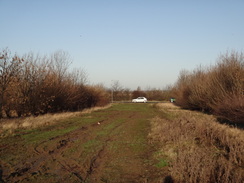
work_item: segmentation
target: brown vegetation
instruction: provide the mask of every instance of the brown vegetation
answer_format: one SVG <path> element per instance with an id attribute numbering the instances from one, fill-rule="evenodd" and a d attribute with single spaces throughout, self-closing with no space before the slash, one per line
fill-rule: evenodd
<path id="1" fill-rule="evenodd" d="M 132 97 L 135 98 L 144 96 L 145 97 L 149 100 L 160 101 L 169 101 L 170 97 L 170 92 L 171 88 L 169 87 L 168 87 L 164 90 L 153 88 L 149 88 L 144 91 L 139 88 L 141 87 L 138 87 L 136 91 L 135 89 L 132 93 Z"/>
<path id="2" fill-rule="evenodd" d="M 176 100 L 177 104 L 183 108 L 200 110 L 213 113 L 214 114 L 233 122 L 244 123 L 244 57 L 242 53 L 241 54 L 234 52 L 230 54 L 222 55 L 219 59 L 218 63 L 214 67 L 204 68 L 200 67 L 191 72 L 182 71 L 176 84 L 173 90 Z"/>
<path id="3" fill-rule="evenodd" d="M 111 93 L 111 101 L 130 101 L 133 99 L 140 97 L 146 97 L 148 100 L 153 101 L 169 101 L 171 96 L 171 87 L 168 86 L 168 87 L 163 90 L 154 88 L 150 88 L 150 87 L 145 90 L 142 90 L 141 87 L 139 87 L 135 90 L 131 91 L 131 90 L 127 88 L 123 88 L 120 84 L 119 81 L 113 81 L 111 88 L 112 89 L 108 92 Z"/>
<path id="4" fill-rule="evenodd" d="M 157 117 L 151 122 L 152 128 L 151 132 L 149 136 L 152 142 L 160 140 L 161 150 L 164 158 L 168 160 L 170 167 L 171 177 L 177 182 L 181 182 L 194 183 L 198 182 L 205 183 L 211 182 L 220 183 L 231 183 L 242 182 L 244 179 L 244 140 L 243 131 L 238 129 L 234 128 L 218 123 L 214 117 L 200 113 L 182 110 L 173 105 L 170 107 L 162 103 L 160 107 L 163 113 L 160 117 Z"/>
<path id="5" fill-rule="evenodd" d="M 69 56 L 66 52 L 58 51 L 48 56 L 41 56 L 30 53 L 20 57 L 16 55 L 12 56 L 8 49 L 4 49 L 0 54 L 0 118 L 5 116 L 8 117 L 18 116 L 18 117 L 66 111 L 75 111 L 90 107 L 106 105 L 109 101 L 109 97 L 105 89 L 100 86 L 87 86 L 85 82 L 86 78 L 84 71 L 80 70 L 69 71 L 69 66 L 71 63 Z"/>

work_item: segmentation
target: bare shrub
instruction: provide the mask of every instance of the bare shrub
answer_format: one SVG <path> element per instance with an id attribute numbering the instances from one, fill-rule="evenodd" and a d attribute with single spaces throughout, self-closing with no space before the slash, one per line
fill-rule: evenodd
<path id="1" fill-rule="evenodd" d="M 244 116 L 243 118 L 244 110 L 244 59 L 243 54 L 232 53 L 229 55 L 227 54 L 221 57 L 220 56 L 220 61 L 216 67 L 215 72 L 215 78 L 214 83 L 215 87 L 218 86 L 219 90 L 218 94 L 224 96 L 218 100 L 214 106 L 212 107 L 215 114 L 225 117 L 231 121 L 242 123 L 244 123 Z"/>
<path id="2" fill-rule="evenodd" d="M 110 95 L 105 89 L 102 85 L 93 85 L 95 86 L 90 86 L 86 89 L 88 89 L 88 94 L 87 98 L 88 100 L 87 104 L 90 105 L 87 107 L 102 106 L 103 106 L 109 103 L 110 101 Z"/>
<path id="3" fill-rule="evenodd" d="M 179 105 L 184 108 L 189 108 L 189 101 L 188 101 L 190 93 L 189 87 L 190 83 L 190 73 L 188 71 L 184 70 L 182 70 L 179 75 L 178 78 L 178 79 L 175 85 L 172 89 L 173 96 L 177 99 L 177 105 Z"/>
<path id="4" fill-rule="evenodd" d="M 149 100 L 164 101 L 162 100 L 166 101 L 170 101 L 169 100 L 171 96 L 170 91 L 170 87 L 169 87 L 164 90 L 153 88 L 148 88 L 145 92 L 148 100 Z"/>
<path id="5" fill-rule="evenodd" d="M 69 54 L 63 51 L 58 51 L 48 56 L 41 56 L 31 52 L 19 58 L 17 55 L 11 56 L 10 51 L 6 49 L 0 53 L 0 119 L 4 113 L 6 117 L 17 117 L 59 112 L 83 110 L 84 108 L 96 106 L 106 105 L 108 102 L 106 89 L 99 87 L 92 87 L 85 84 L 86 80 L 86 75 L 83 70 L 74 70 L 73 72 L 69 72 L 69 67 L 71 63 Z"/>
<path id="6" fill-rule="evenodd" d="M 14 106 L 15 96 L 16 93 L 12 90 L 10 89 L 14 87 L 17 88 L 18 86 L 18 77 L 19 73 L 21 70 L 21 65 L 23 61 L 23 59 L 15 54 L 16 55 L 12 56 L 10 51 L 6 48 L 0 53 L 0 119 L 2 116 L 2 112 L 5 112 L 8 117 L 11 110 L 11 107 Z"/>
<path id="7" fill-rule="evenodd" d="M 177 104 L 183 107 L 183 108 L 194 109 L 210 112 L 234 122 L 243 123 L 244 121 L 243 115 L 244 113 L 244 106 L 243 102 L 244 98 L 244 58 L 242 53 L 231 52 L 233 53 L 220 56 L 219 60 L 215 66 L 208 68 L 204 68 L 200 67 L 191 72 L 183 71 L 181 72 L 177 82 L 172 90 L 175 96 Z"/>

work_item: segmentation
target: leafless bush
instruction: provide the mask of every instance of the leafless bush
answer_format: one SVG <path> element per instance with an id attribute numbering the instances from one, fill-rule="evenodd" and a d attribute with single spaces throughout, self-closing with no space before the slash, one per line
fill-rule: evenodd
<path id="1" fill-rule="evenodd" d="M 113 81 L 111 88 L 112 89 L 108 92 L 111 93 L 111 101 L 127 101 L 131 99 L 130 90 L 126 88 L 123 87 L 118 80 L 114 80 L 116 81 Z"/>
<path id="2" fill-rule="evenodd" d="M 243 53 L 239 54 L 233 51 L 231 54 L 222 55 L 216 65 L 212 67 L 208 68 L 204 68 L 200 67 L 191 72 L 185 71 L 181 72 L 178 80 L 173 90 L 175 96 L 177 100 L 177 104 L 185 108 L 192 109 L 196 109 L 204 111 L 210 112 L 234 122 L 243 123 L 244 119 L 243 115 L 244 113 L 244 60 Z"/>
<path id="3" fill-rule="evenodd" d="M 170 86 L 169 86 L 164 90 L 153 88 L 148 88 L 145 92 L 148 100 L 164 101 L 169 101 L 171 97 L 171 95 L 170 90 L 171 92 Z"/>
<path id="4" fill-rule="evenodd" d="M 0 118 L 1 118 L 4 111 L 8 117 L 10 112 L 10 107 L 14 105 L 14 101 L 15 99 L 14 95 L 17 94 L 17 93 L 10 89 L 13 88 L 17 88 L 18 86 L 18 76 L 21 70 L 21 65 L 23 61 L 24 60 L 16 55 L 12 56 L 11 57 L 11 53 L 6 47 L 0 54 Z"/>
<path id="5" fill-rule="evenodd" d="M 88 100 L 87 104 L 90 105 L 87 107 L 99 106 L 103 106 L 109 103 L 110 101 L 110 95 L 105 89 L 102 85 L 93 85 L 95 86 L 90 86 L 86 89 L 88 89 Z"/>
<path id="6" fill-rule="evenodd" d="M 43 114 L 51 112 L 52 113 L 56 112 L 81 110 L 87 107 L 90 107 L 98 105 L 106 105 L 108 101 L 104 93 L 106 93 L 104 88 L 94 89 L 96 88 L 85 85 L 86 75 L 83 70 L 74 70 L 73 72 L 69 72 L 69 66 L 71 63 L 68 53 L 62 51 L 58 51 L 48 56 L 42 56 L 32 53 L 27 54 L 22 57 L 18 57 L 17 55 L 11 56 L 10 50 L 6 49 L 1 52 L 0 54 L 0 119 L 4 113 L 6 117 L 17 117 Z"/>

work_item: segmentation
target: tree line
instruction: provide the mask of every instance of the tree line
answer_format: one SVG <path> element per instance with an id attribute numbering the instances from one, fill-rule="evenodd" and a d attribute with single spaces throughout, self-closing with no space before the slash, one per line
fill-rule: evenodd
<path id="1" fill-rule="evenodd" d="M 116 101 L 130 101 L 135 98 L 140 97 L 145 97 L 149 100 L 154 101 L 169 101 L 171 96 L 171 87 L 169 86 L 162 90 L 163 89 L 152 88 L 148 87 L 147 89 L 143 90 L 138 86 L 136 90 L 131 90 L 122 86 L 118 80 L 114 81 L 113 81 L 111 88 L 109 90 L 112 96 L 111 95 L 111 100 Z"/>
<path id="2" fill-rule="evenodd" d="M 100 106 L 105 105 L 110 101 L 108 94 L 103 86 L 90 86 L 86 84 L 87 77 L 85 72 L 81 69 L 75 69 L 71 72 L 70 69 L 71 60 L 68 53 L 61 50 L 48 55 L 42 56 L 31 52 L 22 56 L 18 56 L 17 54 L 12 55 L 10 50 L 6 48 L 0 52 L 0 118 L 16 116 L 17 117 L 59 112 L 66 111 L 74 111 L 98 105 Z"/>

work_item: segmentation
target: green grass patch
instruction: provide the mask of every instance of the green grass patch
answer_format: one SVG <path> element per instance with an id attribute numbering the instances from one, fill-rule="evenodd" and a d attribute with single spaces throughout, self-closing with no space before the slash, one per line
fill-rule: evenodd
<path id="1" fill-rule="evenodd" d="M 96 150 L 98 146 L 99 148 L 101 144 L 101 142 L 95 139 L 90 139 L 92 140 L 89 140 L 83 144 L 84 151 L 88 152 L 92 152 L 95 148 Z"/>
<path id="2" fill-rule="evenodd" d="M 100 117 L 84 115 L 86 116 L 76 117 L 72 118 L 60 121 L 60 122 L 53 125 L 48 126 L 39 128 L 37 129 L 21 129 L 15 133 L 15 137 L 17 135 L 21 135 L 22 138 L 28 143 L 36 143 L 40 142 L 66 134 L 79 128 L 82 126 L 85 126 L 89 124 L 96 123 L 103 118 Z"/>
<path id="3" fill-rule="evenodd" d="M 130 141 L 130 146 L 132 147 L 135 152 L 139 152 L 144 150 L 146 148 L 147 144 L 147 131 L 149 127 L 149 123 L 147 119 L 140 119 L 135 127 L 136 135 L 133 137 L 131 143 Z"/>
<path id="4" fill-rule="evenodd" d="M 102 119 L 100 116 L 92 115 L 92 116 L 88 114 L 83 116 L 71 118 L 66 120 L 61 121 L 61 123 L 58 123 L 66 126 L 75 125 L 85 125 L 96 122 Z"/>
<path id="5" fill-rule="evenodd" d="M 109 108 L 104 111 L 108 110 L 106 111 L 136 111 L 138 112 L 142 111 L 146 111 L 150 108 L 150 104 L 141 103 L 137 104 L 133 104 L 129 103 L 130 104 L 115 104 L 110 108 Z"/>
<path id="6" fill-rule="evenodd" d="M 101 135 L 105 136 L 110 134 L 113 133 L 113 129 L 121 123 L 122 123 L 127 119 L 121 118 L 117 119 L 116 119 L 112 122 L 103 127 L 97 134 L 97 135 Z"/>
<path id="7" fill-rule="evenodd" d="M 101 150 L 104 145 L 104 142 L 100 140 L 96 139 L 91 139 L 87 141 L 79 146 L 78 149 L 81 153 L 82 152 L 78 159 L 81 161 L 79 162 L 84 162 L 86 161 L 95 155 L 100 151 L 98 150 Z"/>
<path id="8" fill-rule="evenodd" d="M 155 166 L 158 168 L 162 168 L 168 166 L 168 161 L 164 159 L 159 159 L 157 164 Z"/>
<path id="9" fill-rule="evenodd" d="M 27 143 L 37 143 L 48 140 L 48 139 L 55 138 L 55 137 L 63 135 L 79 128 L 80 127 L 74 126 L 70 126 L 72 127 L 60 129 L 56 129 L 51 131 L 41 131 L 41 132 L 36 130 L 36 131 L 32 133 L 26 134 L 22 136 Z"/>

